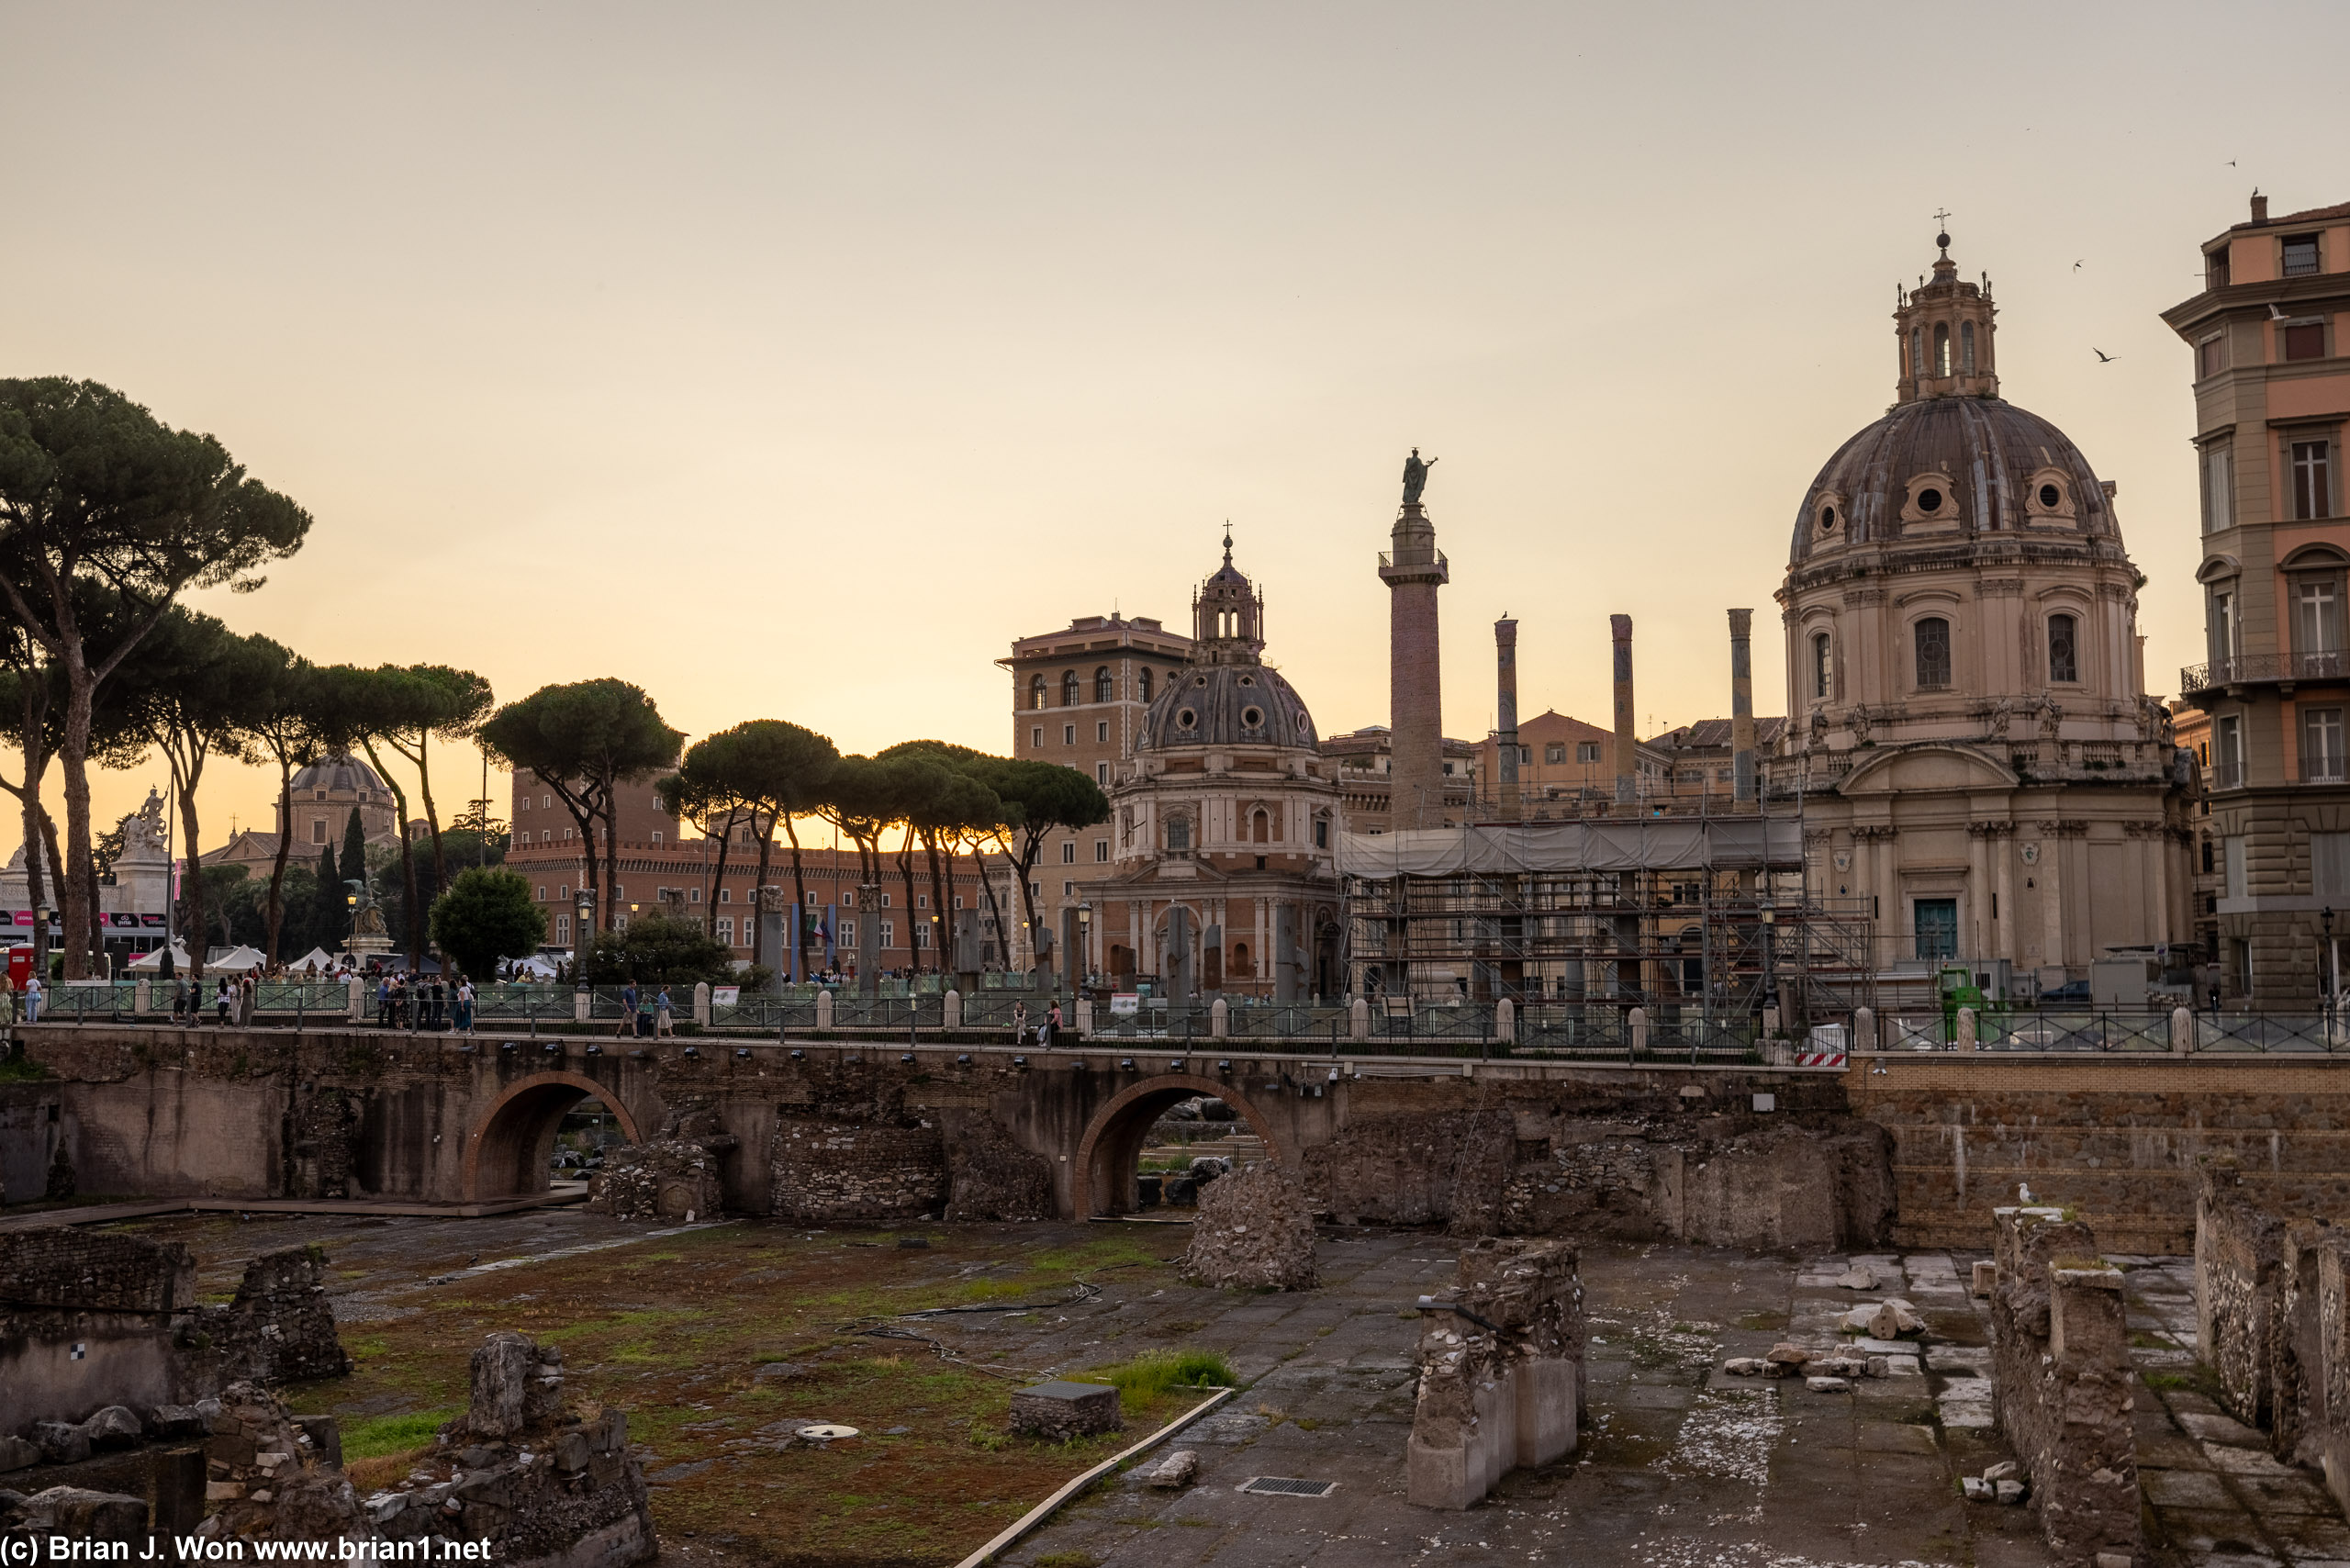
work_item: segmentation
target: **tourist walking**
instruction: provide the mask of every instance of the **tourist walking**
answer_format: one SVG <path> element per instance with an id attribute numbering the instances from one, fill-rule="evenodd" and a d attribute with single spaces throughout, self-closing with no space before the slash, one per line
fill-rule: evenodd
<path id="1" fill-rule="evenodd" d="M 1061 1025 L 1061 1014 L 1058 1003 L 1055 1002 L 1050 1008 L 1038 1031 L 1038 1045 L 1048 1048 L 1057 1045 Z"/>
<path id="2" fill-rule="evenodd" d="M 379 976 L 376 986 L 377 1019 L 378 1028 L 390 1028 L 392 1018 L 391 983 L 388 977 Z"/>
<path id="3" fill-rule="evenodd" d="M 673 1034 L 673 1003 L 668 988 L 665 984 L 660 989 L 655 1003 L 655 1036 L 667 1036 Z"/>
<path id="4" fill-rule="evenodd" d="M 227 1028 L 230 1018 L 231 1002 L 228 979 L 224 976 L 218 980 L 215 999 L 217 1027 Z"/>
<path id="5" fill-rule="evenodd" d="M 629 1035 L 635 1028 L 638 995 L 637 989 L 632 980 L 625 982 L 621 991 L 621 1007 L 620 1023 L 615 1032 L 616 1036 Z"/>

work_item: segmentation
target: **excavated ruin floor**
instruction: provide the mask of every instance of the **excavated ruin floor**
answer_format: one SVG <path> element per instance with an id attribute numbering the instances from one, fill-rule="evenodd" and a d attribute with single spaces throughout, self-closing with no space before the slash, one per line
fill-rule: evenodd
<path id="1" fill-rule="evenodd" d="M 226 1290 L 253 1252 L 304 1240 L 328 1248 L 339 1321 L 361 1364 L 352 1379 L 294 1391 L 300 1408 L 341 1412 L 347 1428 L 452 1407 L 470 1350 L 490 1327 L 514 1327 L 565 1344 L 572 1386 L 630 1409 L 668 1562 L 881 1568 L 955 1562 L 1065 1480 L 1189 1406 L 1181 1394 L 1130 1413 L 1127 1436 L 1059 1449 L 1000 1437 L 1009 1390 L 1032 1373 L 1082 1373 L 1159 1347 L 1223 1351 L 1248 1390 L 1174 1440 L 1201 1456 L 1199 1483 L 1181 1494 L 1148 1489 L 1135 1472 L 1106 1482 L 1004 1556 L 1021 1568 L 1570 1562 L 1645 1568 L 1798 1568 L 1908 1563 L 2019 1568 L 2048 1562 L 2031 1508 L 1964 1503 L 1956 1481 L 2008 1456 L 1991 1424 L 1985 1311 L 1964 1288 L 1972 1258 L 1938 1253 L 1804 1260 L 1667 1246 L 1595 1245 L 1583 1255 L 1590 1327 L 1590 1427 L 1571 1462 L 1514 1476 L 1482 1507 L 1449 1516 L 1410 1506 L 1403 1496 L 1417 1331 L 1407 1304 L 1454 1281 L 1455 1248 L 1438 1234 L 1356 1229 L 1324 1232 L 1319 1291 L 1263 1296 L 1185 1286 L 1172 1268 L 1188 1235 L 1181 1226 L 923 1226 L 916 1233 L 798 1229 L 753 1221 L 655 1229 L 565 1211 L 461 1220 L 185 1216 L 134 1226 L 192 1244 L 205 1290 Z M 2271 1461 L 2210 1403 L 2194 1362 L 2191 1277 L 2184 1261 L 2131 1259 L 2131 1308 L 2153 1562 L 2162 1568 L 2350 1567 L 2350 1533 L 2320 1486 Z M 1863 1381 L 1849 1394 L 1728 1376 L 1720 1363 L 1788 1338 L 1826 1348 L 1849 1306 L 1898 1292 L 1918 1306 L 1930 1328 L 1921 1375 Z M 778 1444 L 774 1434 L 804 1419 L 861 1425 L 867 1438 L 822 1450 Z M 1324 1498 L 1242 1494 L 1240 1485 L 1268 1476 L 1337 1483 Z M 906 1319 L 893 1315 L 943 1305 L 1041 1304 L 1035 1309 Z M 1853 1260 L 1874 1267 L 1887 1287 L 1858 1293 L 1835 1282 Z"/>

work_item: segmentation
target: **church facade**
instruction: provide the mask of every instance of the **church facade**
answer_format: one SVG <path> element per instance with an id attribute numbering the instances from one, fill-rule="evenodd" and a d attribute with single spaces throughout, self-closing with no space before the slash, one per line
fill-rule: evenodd
<path id="1" fill-rule="evenodd" d="M 1340 985 L 1338 890 L 1331 850 L 1342 806 L 1337 764 L 1320 756 L 1313 716 L 1285 678 L 1263 661 L 1263 604 L 1251 580 L 1234 566 L 1227 537 L 1223 565 L 1197 590 L 1188 662 L 1164 683 L 1144 714 L 1133 757 L 1119 765 L 1110 788 L 1110 864 L 1107 872 L 1078 885 L 1084 969 L 1124 990 L 1139 975 L 1158 977 L 1163 994 L 1183 997 L 1213 992 L 1289 1001 L 1332 995 Z"/>
<path id="2" fill-rule="evenodd" d="M 1831 455 L 1803 498 L 1781 588 L 1790 715 L 1770 778 L 1774 797 L 1803 799 L 1811 886 L 1834 903 L 1876 919 L 1878 964 L 1958 959 L 1996 971 L 2003 961 L 2025 995 L 2121 948 L 2164 946 L 2190 933 L 2190 758 L 2174 746 L 2167 711 L 2145 696 L 2134 567 L 2125 550 L 2109 485 L 2055 425 L 1999 398 L 1990 284 L 1961 281 L 1944 234 L 1930 280 L 1898 296 L 1896 404 Z"/>

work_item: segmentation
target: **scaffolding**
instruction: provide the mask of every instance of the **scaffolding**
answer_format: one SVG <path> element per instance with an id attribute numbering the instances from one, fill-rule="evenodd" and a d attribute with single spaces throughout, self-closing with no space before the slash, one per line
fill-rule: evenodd
<path id="1" fill-rule="evenodd" d="M 1866 899 L 1826 900 L 1811 895 L 1805 878 L 1801 818 L 1749 812 L 1738 815 L 1474 823 L 1439 830 L 1340 835 L 1336 855 L 1344 890 L 1347 969 L 1356 995 L 1422 1002 L 1512 1000 L 1518 1007 L 1633 1008 L 1728 1024 L 1751 1022 L 1773 1009 L 1785 1027 L 1842 1019 L 1873 1002 L 1872 922 Z"/>

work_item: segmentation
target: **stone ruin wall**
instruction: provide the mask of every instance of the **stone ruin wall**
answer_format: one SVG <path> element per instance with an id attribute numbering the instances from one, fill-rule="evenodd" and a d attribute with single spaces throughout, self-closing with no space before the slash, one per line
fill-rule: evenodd
<path id="1" fill-rule="evenodd" d="M 1406 1457 L 1408 1500 L 1420 1506 L 1460 1510 L 1474 1506 L 1512 1469 L 1549 1464 L 1576 1449 L 1585 1407 L 1585 1329 L 1576 1249 L 1566 1242 L 1488 1238 L 1461 1249 L 1457 1284 L 1446 1300 L 1464 1311 L 1426 1310 L 1418 1350 L 1420 1373 Z"/>
<path id="2" fill-rule="evenodd" d="M 1190 1282 L 1215 1287 L 1282 1291 L 1309 1290 L 1319 1285 L 1313 1204 L 1292 1170 L 1268 1160 L 1217 1179 L 1201 1189 L 1196 1215 L 1179 1271 Z"/>
<path id="3" fill-rule="evenodd" d="M 1995 1215 L 1992 1372 L 1996 1409 L 2003 1434 L 2023 1462 L 2055 1568 L 2099 1568 L 2138 1561 L 2142 1544 L 2130 1364 L 2121 1275 L 2098 1260 L 2096 1238 L 2087 1226 L 2045 1208 L 2008 1208 Z"/>
<path id="4" fill-rule="evenodd" d="M 32 1439 L 38 1427 L 71 1428 L 109 1406 L 141 1412 L 190 1404 L 239 1379 L 268 1381 L 341 1375 L 349 1367 L 326 1296 L 322 1257 L 304 1246 L 273 1250 L 249 1261 L 232 1303 L 207 1306 L 196 1301 L 195 1261 L 185 1246 L 59 1226 L 0 1232 L 0 1274 L 7 1300 L 0 1308 L 0 1387 L 9 1391 L 0 1437 Z M 47 1450 L 71 1440 L 50 1433 Z"/>
<path id="5" fill-rule="evenodd" d="M 2200 1162 L 2195 1259 L 2199 1343 L 2219 1387 L 2219 1401 L 2238 1419 L 2264 1429 L 2277 1460 L 2320 1470 L 2337 1502 L 2350 1510 L 2350 1236 L 2326 1218 L 2288 1207 L 2295 1197 L 2227 1156 L 2211 1156 Z"/>

